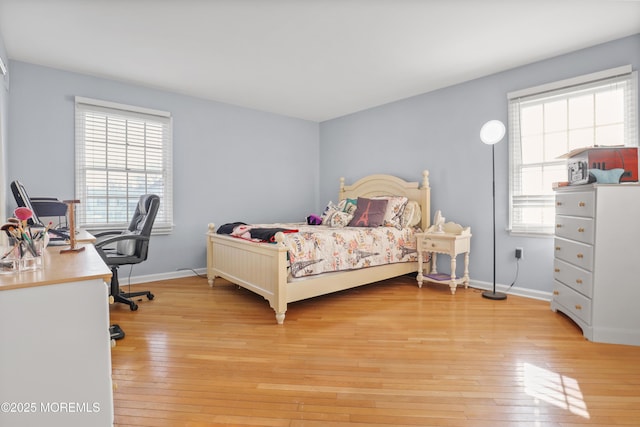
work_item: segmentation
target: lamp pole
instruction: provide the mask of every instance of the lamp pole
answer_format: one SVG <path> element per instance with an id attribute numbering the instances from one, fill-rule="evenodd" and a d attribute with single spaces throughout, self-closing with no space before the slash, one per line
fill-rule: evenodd
<path id="1" fill-rule="evenodd" d="M 481 129 L 480 136 L 483 143 L 491 145 L 492 151 L 492 195 L 493 203 L 492 207 L 493 227 L 493 286 L 492 291 L 484 291 L 481 295 L 485 298 L 495 300 L 503 300 L 507 298 L 506 293 L 496 292 L 496 213 L 495 208 L 496 204 L 495 185 L 495 144 L 502 140 L 505 134 L 505 127 L 503 123 L 497 120 L 491 120 L 483 125 Z"/>

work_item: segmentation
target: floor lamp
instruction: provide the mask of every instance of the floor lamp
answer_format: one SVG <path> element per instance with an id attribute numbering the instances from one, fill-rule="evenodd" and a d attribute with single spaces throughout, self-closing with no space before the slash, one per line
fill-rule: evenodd
<path id="1" fill-rule="evenodd" d="M 480 138 L 483 143 L 491 146 L 492 152 L 493 200 L 493 286 L 492 291 L 485 291 L 482 293 L 482 297 L 494 300 L 504 300 L 508 296 L 504 293 L 496 292 L 496 232 L 495 195 L 495 155 L 494 148 L 495 144 L 501 141 L 505 134 L 505 126 L 500 120 L 490 120 L 483 125 L 480 131 Z"/>

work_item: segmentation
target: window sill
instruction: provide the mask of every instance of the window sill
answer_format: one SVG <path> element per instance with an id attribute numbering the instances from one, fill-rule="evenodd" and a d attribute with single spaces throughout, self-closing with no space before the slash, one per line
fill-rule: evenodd
<path id="1" fill-rule="evenodd" d="M 523 237 L 532 238 L 554 238 L 555 234 L 554 233 L 550 233 L 542 232 L 538 233 L 529 231 L 530 232 L 524 231 L 519 231 L 507 230 L 511 236 Z"/>

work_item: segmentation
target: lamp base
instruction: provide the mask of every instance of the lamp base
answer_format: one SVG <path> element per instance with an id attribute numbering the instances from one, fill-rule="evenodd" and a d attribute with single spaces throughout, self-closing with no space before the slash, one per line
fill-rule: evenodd
<path id="1" fill-rule="evenodd" d="M 488 299 L 495 300 L 505 300 L 508 296 L 504 293 L 492 291 L 486 291 L 482 293 L 483 297 Z"/>

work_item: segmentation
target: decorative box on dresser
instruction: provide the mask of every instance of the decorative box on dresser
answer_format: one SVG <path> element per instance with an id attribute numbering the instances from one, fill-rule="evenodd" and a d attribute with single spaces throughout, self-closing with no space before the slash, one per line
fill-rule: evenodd
<path id="1" fill-rule="evenodd" d="M 590 184 L 556 188 L 556 228 L 554 244 L 554 287 L 551 305 L 552 311 L 561 311 L 571 318 L 582 330 L 584 337 L 595 342 L 636 345 L 640 345 L 640 243 L 640 184 Z"/>

